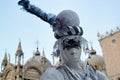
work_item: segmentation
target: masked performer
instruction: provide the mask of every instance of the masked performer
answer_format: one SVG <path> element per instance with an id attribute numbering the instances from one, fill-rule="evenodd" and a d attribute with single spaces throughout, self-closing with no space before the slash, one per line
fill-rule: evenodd
<path id="1" fill-rule="evenodd" d="M 61 56 L 62 58 L 62 63 L 59 67 L 55 68 L 48 68 L 43 75 L 42 75 L 40 80 L 108 80 L 108 79 L 104 74 L 99 71 L 94 69 L 89 65 L 84 65 L 80 58 L 81 54 L 82 48 L 87 48 L 87 41 L 82 37 L 83 33 L 82 27 L 78 26 L 80 25 L 80 21 L 78 16 L 74 11 L 70 10 L 64 10 L 57 15 L 57 16 L 53 14 L 48 14 L 44 12 L 39 8 L 34 6 L 33 4 L 32 6 L 28 0 L 22 0 L 17 3 L 22 6 L 23 6 L 23 10 L 24 9 L 28 12 L 37 16 L 46 22 L 48 22 L 52 27 L 54 34 L 54 35 L 57 40 L 55 43 L 54 48 L 54 55 L 57 56 Z"/>

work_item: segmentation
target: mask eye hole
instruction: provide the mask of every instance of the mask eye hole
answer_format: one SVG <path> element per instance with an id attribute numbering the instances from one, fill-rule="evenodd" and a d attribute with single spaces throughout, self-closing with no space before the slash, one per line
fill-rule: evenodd
<path id="1" fill-rule="evenodd" d="M 63 49 L 64 49 L 67 48 L 65 49 L 76 48 L 81 48 L 80 43 L 80 41 L 79 40 L 74 38 L 75 39 L 67 39 L 63 40 L 63 44 L 61 45 L 63 45 Z"/>

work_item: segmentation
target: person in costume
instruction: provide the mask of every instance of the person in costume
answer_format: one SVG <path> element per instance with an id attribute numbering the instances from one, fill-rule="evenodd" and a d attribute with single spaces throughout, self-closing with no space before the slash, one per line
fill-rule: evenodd
<path id="1" fill-rule="evenodd" d="M 83 33 L 83 31 L 82 27 L 78 26 L 80 25 L 79 15 L 78 17 L 77 13 L 71 10 L 65 10 L 61 11 L 58 15 L 51 14 L 47 14 L 47 13 L 43 11 L 39 8 L 31 4 L 30 3 L 28 0 L 22 0 L 17 3 L 22 6 L 23 6 L 23 9 L 30 13 L 35 15 L 37 16 L 44 21 L 50 24 L 52 27 L 54 34 L 54 35 L 57 40 L 54 45 L 54 50 L 53 55 L 59 57 L 57 56 L 61 56 L 62 58 L 62 64 L 56 68 L 48 68 L 43 74 L 40 79 L 41 80 L 109 80 L 106 76 L 106 75 L 97 70 L 96 70 L 89 65 L 85 65 L 81 60 L 80 58 L 82 49 L 86 52 L 87 46 L 87 41 L 86 39 L 82 37 Z"/>

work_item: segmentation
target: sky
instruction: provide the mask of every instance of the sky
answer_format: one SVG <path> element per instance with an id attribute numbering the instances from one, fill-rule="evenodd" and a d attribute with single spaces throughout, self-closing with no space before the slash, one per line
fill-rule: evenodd
<path id="1" fill-rule="evenodd" d="M 20 0 L 1 0 L 0 3 L 0 63 L 2 62 L 5 52 L 9 53 L 11 57 L 11 59 L 10 59 L 12 63 L 15 63 L 15 55 L 18 45 L 19 41 L 21 41 L 22 47 L 22 49 L 24 53 L 25 58 L 24 59 L 25 62 L 31 57 L 33 56 L 33 52 L 36 51 L 37 44 L 39 48 L 39 50 L 42 54 L 43 48 L 45 52 L 47 58 L 52 62 L 52 58 L 51 54 L 52 54 L 54 42 L 57 40 L 54 37 L 54 33 L 53 33 L 51 28 L 49 24 L 43 21 L 39 18 L 34 15 L 30 14 L 21 8 L 21 6 L 18 6 L 17 3 Z M 84 32 L 83 37 L 87 39 L 89 41 L 87 42 L 92 42 L 92 45 L 95 50 L 96 50 L 98 55 L 103 55 L 102 50 L 99 43 L 97 35 L 98 32 L 103 35 L 107 32 L 106 31 L 110 32 L 112 28 L 114 31 L 118 26 L 120 29 L 120 0 L 30 0 L 30 3 L 33 4 L 37 6 L 43 10 L 48 13 L 52 13 L 57 15 L 57 14 L 63 10 L 67 10 L 67 9 L 75 11 L 79 16 L 80 20 L 80 26 L 83 28 Z M 86 55 L 82 54 L 82 59 L 83 61 L 86 57 Z M 0 65 L 1 67 L 1 63 Z"/>

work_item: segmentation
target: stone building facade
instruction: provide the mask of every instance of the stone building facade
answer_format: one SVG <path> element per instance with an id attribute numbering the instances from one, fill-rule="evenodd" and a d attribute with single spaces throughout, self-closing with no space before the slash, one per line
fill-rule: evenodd
<path id="1" fill-rule="evenodd" d="M 11 63 L 9 59 L 10 59 L 10 56 L 8 60 L 8 57 L 6 52 L 2 62 L 1 67 L 2 71 L 0 73 L 0 80 L 39 80 L 42 74 L 46 69 L 46 68 L 51 67 L 51 64 L 49 60 L 45 57 L 45 53 L 43 49 L 42 56 L 41 53 L 39 51 L 38 46 L 37 49 L 33 56 L 29 59 L 28 59 L 26 63 L 24 65 L 24 54 L 22 50 L 21 42 L 19 42 L 17 52 L 16 50 L 15 57 L 15 64 L 13 64 Z"/>
<path id="2" fill-rule="evenodd" d="M 120 80 L 120 30 L 117 26 L 116 30 L 111 30 L 111 32 L 110 33 L 106 32 L 107 33 L 103 36 L 102 34 L 102 36 L 99 34 L 98 33 L 99 40 L 103 53 L 105 63 L 106 67 L 106 72 L 108 76 L 111 80 Z"/>

